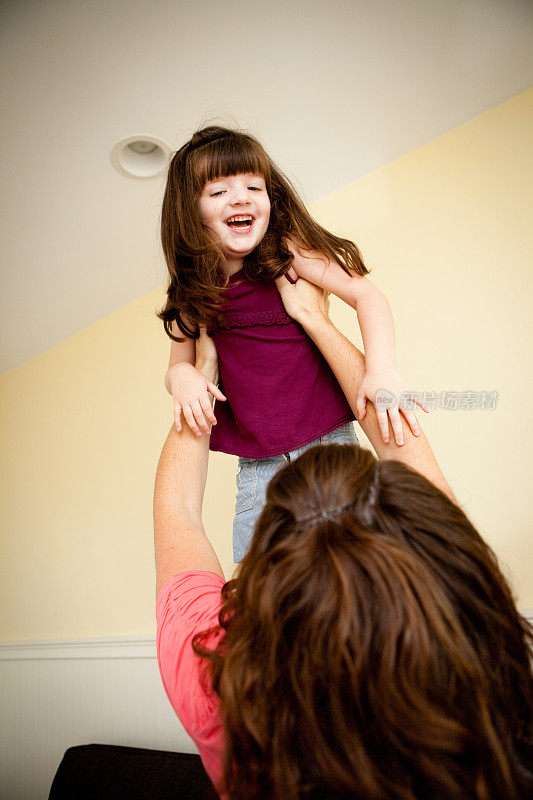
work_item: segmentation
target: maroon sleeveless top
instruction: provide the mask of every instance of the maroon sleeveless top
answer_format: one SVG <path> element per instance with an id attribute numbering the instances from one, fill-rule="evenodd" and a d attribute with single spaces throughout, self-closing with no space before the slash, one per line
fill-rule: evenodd
<path id="1" fill-rule="evenodd" d="M 256 283 L 249 280 L 241 270 L 230 277 L 226 292 L 226 318 L 209 332 L 216 346 L 219 358 L 220 388 L 228 400 L 215 403 L 216 424 L 211 430 L 210 449 L 252 458 L 264 458 L 285 453 L 304 445 L 355 418 L 332 371 L 317 347 L 297 322 L 287 315 L 275 283 Z"/>

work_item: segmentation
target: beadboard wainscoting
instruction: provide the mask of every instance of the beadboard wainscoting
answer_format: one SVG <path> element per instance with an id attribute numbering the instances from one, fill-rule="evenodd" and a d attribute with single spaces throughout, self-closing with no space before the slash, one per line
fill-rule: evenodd
<path id="1" fill-rule="evenodd" d="M 66 749 L 75 745 L 102 743 L 184 752 L 198 752 L 170 706 L 161 681 L 157 661 L 154 637 L 118 637 L 116 638 L 30 642 L 11 642 L 0 644 L 2 737 L 0 769 L 0 797 L 12 800 L 47 800 L 54 774 Z"/>

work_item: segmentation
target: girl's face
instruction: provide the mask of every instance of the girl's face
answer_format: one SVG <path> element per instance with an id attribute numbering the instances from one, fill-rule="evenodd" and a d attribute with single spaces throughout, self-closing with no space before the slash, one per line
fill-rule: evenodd
<path id="1" fill-rule="evenodd" d="M 217 235 L 221 242 L 231 274 L 241 268 L 245 256 L 252 252 L 262 239 L 268 228 L 270 213 L 270 201 L 262 175 L 252 173 L 240 174 L 222 177 L 206 183 L 199 199 L 199 211 L 202 222 Z"/>

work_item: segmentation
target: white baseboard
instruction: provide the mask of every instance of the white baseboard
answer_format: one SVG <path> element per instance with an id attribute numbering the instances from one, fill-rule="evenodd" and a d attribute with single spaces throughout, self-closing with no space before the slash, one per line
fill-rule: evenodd
<path id="1" fill-rule="evenodd" d="M 0 642 L 0 661 L 23 660 L 48 660 L 93 659 L 156 659 L 156 644 L 154 636 L 140 636 L 122 637 L 115 637 L 22 641 Z M 527 620 L 533 624 L 533 609 L 527 609 L 520 612 Z"/>
<path id="2" fill-rule="evenodd" d="M 139 636 L 135 637 L 114 637 L 79 639 L 6 642 L 0 644 L 0 661 L 10 660 L 88 659 L 117 658 L 121 659 L 144 658 L 156 658 L 156 645 L 154 636 Z"/>

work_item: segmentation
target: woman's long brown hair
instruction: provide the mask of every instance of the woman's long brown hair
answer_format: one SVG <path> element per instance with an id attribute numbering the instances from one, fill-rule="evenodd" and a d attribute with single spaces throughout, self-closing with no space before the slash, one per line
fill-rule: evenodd
<path id="1" fill-rule="evenodd" d="M 520 800 L 532 794 L 533 743 L 532 738 L 533 682 L 528 651 L 533 640 L 531 626 L 518 614 L 510 590 L 493 553 L 458 507 L 428 481 L 398 461 L 377 462 L 369 452 L 350 444 L 312 448 L 280 471 L 269 484 L 266 505 L 258 521 L 250 550 L 241 564 L 236 579 L 225 584 L 219 621 L 225 633 L 215 650 L 209 647 L 211 631 L 196 637 L 194 647 L 206 660 L 206 677 L 220 695 L 225 735 L 225 777 L 230 798 L 241 800 Z"/>
<path id="2" fill-rule="evenodd" d="M 217 126 L 209 126 L 198 131 L 174 154 L 169 167 L 162 209 L 161 227 L 162 245 L 169 273 L 166 305 L 158 315 L 163 321 L 166 333 L 175 341 L 184 341 L 171 333 L 174 320 L 185 337 L 197 338 L 199 325 L 209 325 L 216 321 L 223 308 L 224 287 L 228 283 L 224 270 L 225 259 L 218 242 L 200 220 L 198 201 L 206 181 L 234 174 L 251 172 L 263 175 L 271 204 L 270 222 L 263 240 L 244 261 L 244 273 L 250 280 L 261 281 L 273 280 L 289 270 L 293 257 L 284 240 L 290 238 L 307 249 L 316 251 L 337 261 L 347 273 L 363 275 L 368 272 L 358 248 L 353 242 L 331 234 L 312 219 L 291 183 L 269 157 L 258 140 L 246 133 Z"/>

